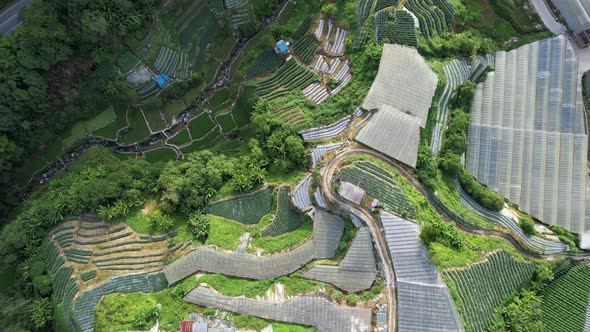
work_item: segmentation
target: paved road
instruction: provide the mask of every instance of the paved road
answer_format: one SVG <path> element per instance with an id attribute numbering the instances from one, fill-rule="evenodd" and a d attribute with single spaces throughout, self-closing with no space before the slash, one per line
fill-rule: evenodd
<path id="1" fill-rule="evenodd" d="M 562 34 L 563 33 L 567 35 L 578 57 L 579 61 L 579 76 L 581 77 L 583 73 L 590 70 L 590 46 L 583 49 L 579 48 L 577 44 L 572 39 L 570 35 L 566 33 L 567 29 L 564 25 L 557 21 L 555 17 L 548 7 L 546 1 L 547 0 L 530 0 L 542 20 L 544 24 L 550 31 L 556 35 Z"/>
<path id="2" fill-rule="evenodd" d="M 367 210 L 337 196 L 332 194 L 330 188 L 330 184 L 335 171 L 341 162 L 346 158 L 358 152 L 354 150 L 344 150 L 333 158 L 326 164 L 324 173 L 320 182 L 322 192 L 326 200 L 336 204 L 338 207 L 354 213 L 365 221 L 375 242 L 377 252 L 381 261 L 384 265 L 385 278 L 385 284 L 387 291 L 386 297 L 388 305 L 388 331 L 396 331 L 396 316 L 395 283 L 395 276 L 391 260 L 389 256 L 386 242 L 382 231 L 379 226 L 379 222 L 376 215 L 371 214 Z"/>
<path id="3" fill-rule="evenodd" d="M 8 34 L 18 27 L 22 22 L 19 18 L 18 15 L 21 9 L 26 6 L 32 2 L 32 0 L 21 0 L 16 3 L 5 10 L 0 14 L 0 33 L 4 35 Z"/>

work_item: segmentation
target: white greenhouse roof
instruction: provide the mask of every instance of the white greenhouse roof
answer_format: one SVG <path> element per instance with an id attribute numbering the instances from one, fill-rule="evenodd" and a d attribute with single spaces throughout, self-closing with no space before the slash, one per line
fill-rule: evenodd
<path id="1" fill-rule="evenodd" d="M 420 119 L 420 126 L 424 127 L 436 88 L 438 79 L 436 75 L 430 68 L 422 56 L 413 48 L 395 44 L 384 44 L 378 73 L 362 106 L 366 110 L 379 109 L 384 105 L 388 105 L 413 115 Z"/>
<path id="2" fill-rule="evenodd" d="M 576 34 L 578 34 L 590 29 L 590 1 L 586 0 L 552 0 L 563 16 L 569 28 Z"/>
<path id="3" fill-rule="evenodd" d="M 368 122 L 361 130 L 358 134 L 355 139 L 360 142 L 393 158 L 411 167 L 415 167 L 417 159 L 420 131 L 420 119 L 388 106 L 383 106 Z"/>
<path id="4" fill-rule="evenodd" d="M 521 210 L 546 223 L 560 225 L 573 232 L 583 233 L 585 229 L 587 202 L 587 165 L 588 139 L 581 93 L 581 82 L 578 78 L 578 62 L 571 45 L 565 37 L 559 36 L 529 44 L 508 52 L 501 51 L 496 53 L 495 72 L 488 74 L 484 82 L 477 85 L 471 108 L 472 123 L 469 128 L 469 147 L 467 152 L 466 167 L 480 181 L 518 205 Z"/>

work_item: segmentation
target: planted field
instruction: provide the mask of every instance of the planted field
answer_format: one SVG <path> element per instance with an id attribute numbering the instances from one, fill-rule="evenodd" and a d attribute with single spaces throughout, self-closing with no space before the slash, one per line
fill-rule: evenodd
<path id="1" fill-rule="evenodd" d="M 259 82 L 256 91 L 259 96 L 269 100 L 275 99 L 286 95 L 293 91 L 300 90 L 317 79 L 317 76 L 311 71 L 297 62 L 295 59 L 291 59 L 268 79 Z"/>
<path id="2" fill-rule="evenodd" d="M 468 331 L 487 331 L 493 323 L 496 308 L 503 303 L 506 298 L 526 284 L 535 269 L 535 264 L 515 261 L 511 254 L 505 251 L 500 251 L 490 255 L 486 260 L 473 264 L 467 268 L 447 270 L 443 273 L 453 285 L 457 292 L 458 299 L 455 299 L 461 304 L 458 308 Z"/>
<path id="3" fill-rule="evenodd" d="M 227 9 L 231 16 L 232 26 L 237 27 L 251 22 L 250 18 L 249 7 L 249 0 L 225 0 L 225 4 Z"/>
<path id="4" fill-rule="evenodd" d="M 193 119 L 188 123 L 188 128 L 190 131 L 191 137 L 195 140 L 203 137 L 209 133 L 215 126 L 215 124 L 210 118 L 208 113 L 204 112 Z"/>
<path id="5" fill-rule="evenodd" d="M 291 37 L 293 38 L 291 39 L 297 40 L 305 35 L 305 34 L 309 29 L 311 26 L 313 18 L 309 15 L 301 24 Z"/>
<path id="6" fill-rule="evenodd" d="M 94 71 L 99 78 L 107 80 L 114 79 L 118 77 L 120 73 L 120 71 L 114 63 L 110 61 L 105 61 L 103 62 L 102 62 L 98 65 L 97 66 Z"/>
<path id="7" fill-rule="evenodd" d="M 154 133 L 162 130 L 166 128 L 167 124 L 162 115 L 159 107 L 142 106 L 142 112 L 149 126 L 150 131 Z"/>
<path id="8" fill-rule="evenodd" d="M 221 127 L 223 134 L 228 133 L 235 129 L 236 129 L 236 125 L 233 119 L 232 113 L 223 113 L 225 114 L 216 115 L 215 120 L 219 125 Z"/>
<path id="9" fill-rule="evenodd" d="M 156 98 L 159 93 L 161 90 L 159 86 L 155 81 L 151 80 L 136 88 L 136 91 L 140 99 L 141 104 L 142 103 L 146 103 Z"/>
<path id="10" fill-rule="evenodd" d="M 393 20 L 390 20 L 390 15 L 388 10 L 381 10 L 375 16 L 375 29 L 378 42 L 386 39 L 392 43 L 403 44 L 416 47 L 418 42 L 414 25 L 414 20 L 410 14 L 404 11 L 395 11 Z"/>
<path id="11" fill-rule="evenodd" d="M 175 160 L 177 156 L 175 151 L 169 148 L 163 148 L 159 149 L 150 151 L 145 153 L 145 159 L 149 162 L 155 163 L 154 162 Z"/>
<path id="12" fill-rule="evenodd" d="M 128 128 L 120 133 L 119 138 L 120 142 L 124 144 L 131 144 L 142 140 L 149 136 L 150 132 L 143 116 L 140 109 L 134 108 L 130 108 L 127 114 L 128 124 Z"/>
<path id="13" fill-rule="evenodd" d="M 117 61 L 117 65 L 120 69 L 122 73 L 127 73 L 129 72 L 141 64 L 141 60 L 128 50 L 126 50 L 122 54 Z"/>
<path id="14" fill-rule="evenodd" d="M 296 42 L 293 47 L 294 51 L 300 58 L 304 63 L 309 64 L 313 57 L 315 50 L 319 46 L 319 42 L 315 38 L 308 35 L 305 35 Z"/>
<path id="15" fill-rule="evenodd" d="M 264 51 L 252 62 L 250 66 L 246 69 L 244 77 L 247 79 L 263 75 L 275 70 L 283 63 L 282 57 L 275 52 L 273 48 L 269 48 Z"/>
<path id="16" fill-rule="evenodd" d="M 120 129 L 126 127 L 127 123 L 126 115 L 128 106 L 120 103 L 115 103 L 113 109 L 114 116 L 114 120 L 107 125 L 101 129 L 94 131 L 93 135 L 115 140 L 117 139 L 117 134 Z"/>
<path id="17" fill-rule="evenodd" d="M 430 38 L 436 34 L 440 35 L 446 30 L 451 29 L 454 15 L 452 7 L 446 0 L 409 0 L 405 2 L 405 7 L 413 13 L 418 19 L 421 32 L 425 38 Z"/>
<path id="18" fill-rule="evenodd" d="M 223 109 L 227 107 L 230 101 L 231 96 L 231 92 L 229 88 L 225 88 L 218 91 L 210 97 L 207 101 L 208 106 L 212 109 L 216 111 Z"/>
<path id="19" fill-rule="evenodd" d="M 224 2 L 223 0 L 210 0 L 209 2 L 213 12 L 215 15 L 215 16 L 219 18 L 220 17 L 226 12 Z"/>
<path id="20" fill-rule="evenodd" d="M 188 129 L 185 128 L 180 131 L 174 136 L 172 138 L 168 139 L 167 143 L 172 144 L 179 146 L 190 142 L 190 137 Z"/>
<path id="21" fill-rule="evenodd" d="M 344 181 L 349 182 L 360 187 L 368 194 L 379 200 L 385 207 L 385 209 L 390 210 L 399 214 L 406 218 L 414 219 L 416 216 L 416 211 L 413 205 L 409 202 L 400 188 L 395 183 L 392 176 L 387 172 L 381 169 L 377 166 L 367 162 L 362 163 L 356 163 L 351 167 L 342 168 L 338 176 Z M 366 166 L 369 164 L 373 166 Z"/>
<path id="22" fill-rule="evenodd" d="M 264 236 L 276 236 L 295 230 L 303 224 L 304 220 L 303 216 L 292 205 L 289 195 L 289 187 L 281 187 L 278 189 L 277 206 L 277 212 L 271 224 L 260 232 Z"/>
<path id="23" fill-rule="evenodd" d="M 228 219 L 232 219 L 247 224 L 253 224 L 258 223 L 263 216 L 271 212 L 272 204 L 272 188 L 267 188 L 253 193 L 238 196 L 225 200 L 212 203 L 205 207 L 204 212 L 207 213 L 217 215 Z"/>
<path id="24" fill-rule="evenodd" d="M 374 11 L 376 12 L 385 8 L 387 8 L 393 6 L 397 6 L 398 4 L 398 0 L 377 0 L 375 6 Z M 368 1 L 366 2 L 370 2 L 372 1 Z"/>
<path id="25" fill-rule="evenodd" d="M 240 128 L 250 123 L 250 114 L 252 110 L 250 103 L 251 99 L 256 96 L 255 88 L 246 86 L 242 90 L 239 96 L 236 101 L 232 110 L 233 117 L 236 124 Z"/>
<path id="26" fill-rule="evenodd" d="M 542 290 L 543 300 L 542 306 L 543 312 L 542 319 L 545 330 L 549 332 L 572 331 L 585 331 L 586 314 L 590 295 L 590 265 L 586 264 L 582 264 L 572 268 L 564 275 L 555 280 Z"/>
<path id="27" fill-rule="evenodd" d="M 222 136 L 218 130 L 212 130 L 207 134 L 203 137 L 198 140 L 194 140 L 191 145 L 181 148 L 182 153 L 189 153 L 197 151 L 206 148 L 210 148 L 217 139 Z"/>

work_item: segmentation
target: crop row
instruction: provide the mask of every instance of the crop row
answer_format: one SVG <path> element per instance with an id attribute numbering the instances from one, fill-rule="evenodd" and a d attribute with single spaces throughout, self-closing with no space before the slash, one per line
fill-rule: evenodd
<path id="1" fill-rule="evenodd" d="M 55 234 L 65 230 L 70 230 L 75 229 L 75 226 L 73 225 L 62 225 L 58 227 L 57 227 L 52 230 L 51 231 L 52 234 Z"/>
<path id="2" fill-rule="evenodd" d="M 277 210 L 273 222 L 260 233 L 264 236 L 275 236 L 295 230 L 303 224 L 303 217 L 292 205 L 289 195 L 289 188 L 285 186 L 278 189 Z"/>
<path id="3" fill-rule="evenodd" d="M 238 196 L 233 198 L 209 204 L 205 207 L 204 212 L 235 220 L 245 224 L 253 224 L 258 223 L 263 216 L 271 212 L 272 204 L 272 189 L 266 187 L 266 189 L 243 195 Z"/>
<path id="4" fill-rule="evenodd" d="M 139 259 L 146 258 L 163 256 L 165 254 L 162 252 L 158 252 L 156 253 L 139 255 L 125 256 L 107 257 L 109 258 L 93 259 L 92 262 L 95 263 L 99 263 L 110 262 L 127 259 Z"/>
<path id="5" fill-rule="evenodd" d="M 141 63 L 140 59 L 135 56 L 134 54 L 127 50 L 119 57 L 117 61 L 117 65 L 121 70 L 121 72 L 125 73 L 129 72 L 141 64 Z"/>
<path id="6" fill-rule="evenodd" d="M 296 42 L 293 47 L 294 52 L 297 54 L 304 63 L 309 64 L 313 58 L 314 52 L 319 45 L 319 42 L 314 38 L 308 35 L 305 35 Z"/>
<path id="7" fill-rule="evenodd" d="M 261 76 L 265 74 L 275 70 L 281 65 L 283 61 L 282 57 L 275 52 L 273 48 L 269 48 L 262 52 L 250 65 L 245 72 L 245 78 L 248 79 L 254 77 Z"/>
<path id="8" fill-rule="evenodd" d="M 293 38 L 291 39 L 297 40 L 304 36 L 311 26 L 312 22 L 312 17 L 308 16 L 301 24 L 291 37 Z"/>
<path id="9" fill-rule="evenodd" d="M 445 271 L 445 275 L 450 279 L 455 286 L 461 304 L 459 308 L 468 331 L 485 331 L 490 328 L 494 318 L 496 309 L 508 296 L 521 287 L 529 280 L 535 268 L 535 264 L 515 261 L 511 254 L 505 251 L 500 251 L 491 255 L 484 261 L 476 263 L 467 268 Z"/>
<path id="10" fill-rule="evenodd" d="M 398 5 L 398 0 L 377 0 L 374 10 L 376 12 L 389 7 Z"/>
<path id="11" fill-rule="evenodd" d="M 84 281 L 88 281 L 96 277 L 97 271 L 93 269 L 94 270 L 89 270 L 85 271 L 80 274 L 82 280 Z"/>
<path id="12" fill-rule="evenodd" d="M 417 46 L 418 42 L 414 25 L 414 21 L 411 15 L 404 11 L 396 11 L 394 15 L 395 20 L 393 22 L 389 21 L 389 15 L 387 11 L 380 11 L 376 16 L 375 23 L 376 37 L 378 41 L 382 41 L 386 39 L 390 42 L 393 43 L 403 44 L 413 46 Z"/>
<path id="13" fill-rule="evenodd" d="M 135 252 L 140 251 L 143 249 L 139 247 L 132 247 L 130 248 L 124 248 L 107 251 L 97 252 L 94 253 L 94 256 L 104 256 L 112 254 L 120 253 L 125 252 Z"/>
<path id="14" fill-rule="evenodd" d="M 111 226 L 108 224 L 92 224 L 88 225 L 83 223 L 81 224 L 80 224 L 79 228 L 83 230 L 92 230 L 109 228 Z"/>
<path id="15" fill-rule="evenodd" d="M 220 17 L 226 12 L 223 0 L 211 0 L 209 1 L 213 14 L 214 12 L 215 16 L 219 18 Z"/>
<path id="16" fill-rule="evenodd" d="M 393 175 L 386 170 L 382 168 L 371 162 L 363 161 L 359 161 L 353 165 L 357 167 L 370 173 L 372 173 L 377 176 L 389 180 L 387 181 L 395 185 L 395 180 Z"/>
<path id="17" fill-rule="evenodd" d="M 119 226 L 114 228 L 103 233 L 99 233 L 87 234 L 79 233 L 77 234 L 79 237 L 88 238 L 100 237 L 105 235 L 118 233 L 119 232 L 127 228 L 126 227 L 125 225 L 121 225 Z"/>
<path id="18" fill-rule="evenodd" d="M 357 9 L 357 27 L 361 27 L 368 16 L 370 12 L 373 2 L 373 0 L 360 0 Z"/>
<path id="19" fill-rule="evenodd" d="M 79 287 L 77 283 L 77 278 L 71 277 L 68 281 L 65 290 L 63 300 L 63 306 L 65 314 L 66 322 L 68 325 L 70 330 L 77 330 L 75 327 L 75 323 L 72 319 L 72 302 L 75 296 L 79 292 Z"/>
<path id="20" fill-rule="evenodd" d="M 140 239 L 138 240 L 133 240 L 123 241 L 118 243 L 110 244 L 102 246 L 99 246 L 99 249 L 109 249 L 128 245 L 133 244 L 143 244 L 152 242 L 156 242 L 158 241 L 153 241 L 149 239 Z"/>
<path id="21" fill-rule="evenodd" d="M 63 258 L 61 257 L 60 256 L 59 251 L 52 242 L 48 242 L 46 251 L 45 252 L 45 256 L 44 256 L 47 267 L 51 274 L 54 274 L 57 270 L 64 262 Z"/>
<path id="22" fill-rule="evenodd" d="M 162 263 L 164 260 L 164 258 L 157 258 L 159 259 L 154 259 L 139 261 L 133 261 L 115 262 L 111 262 L 107 264 L 96 264 L 96 265 L 99 269 L 111 267 L 116 266 L 124 266 L 143 265 L 147 265 L 153 263 Z"/>
<path id="23" fill-rule="evenodd" d="M 56 273 L 52 275 L 52 282 L 53 296 L 56 303 L 60 303 L 62 301 L 66 285 L 73 271 L 73 267 L 61 267 Z"/>
<path id="24" fill-rule="evenodd" d="M 584 329 L 587 310 L 590 292 L 590 265 L 586 264 L 581 264 L 572 268 L 564 275 L 556 279 L 549 285 L 544 288 L 542 292 L 543 297 L 542 312 L 543 312 L 542 319 L 545 330 L 549 332 L 560 331 L 583 331 Z"/>
<path id="25" fill-rule="evenodd" d="M 317 79 L 317 77 L 313 72 L 299 64 L 295 59 L 289 61 L 282 67 L 270 78 L 259 83 L 258 87 L 256 89 L 258 95 L 271 100 L 280 96 L 280 94 L 271 95 L 272 92 L 280 87 L 287 91 L 301 90 L 301 89 Z"/>
<path id="26" fill-rule="evenodd" d="M 433 0 L 408 0 L 405 5 L 418 19 L 421 31 L 425 38 L 429 38 L 436 34 L 441 34 L 446 30 L 452 28 L 452 8 L 451 10 L 446 6 L 441 4 L 444 2 L 437 1 L 444 9 L 439 8 L 437 4 L 435 4 Z"/>
<path id="27" fill-rule="evenodd" d="M 89 245 L 100 244 L 113 241 L 119 239 L 130 236 L 134 233 L 132 232 L 127 232 L 120 234 L 104 239 L 99 239 L 84 241 L 77 240 L 73 241 L 77 244 L 82 245 Z"/>
<path id="28" fill-rule="evenodd" d="M 358 186 L 364 190 L 365 192 L 379 200 L 385 207 L 407 218 L 414 219 L 416 215 L 415 207 L 408 201 L 400 188 L 396 186 L 394 182 L 390 179 L 384 178 L 368 172 L 356 167 L 346 167 L 340 172 L 339 177 L 346 181 Z"/>

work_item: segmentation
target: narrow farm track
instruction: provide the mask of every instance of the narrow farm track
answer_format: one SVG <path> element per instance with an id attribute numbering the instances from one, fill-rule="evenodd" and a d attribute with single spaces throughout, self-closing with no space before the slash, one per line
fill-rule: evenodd
<path id="1" fill-rule="evenodd" d="M 183 124 L 176 124 L 151 135 L 142 141 L 127 145 L 121 144 L 116 141 L 102 137 L 93 136 L 84 143 L 78 146 L 71 148 L 64 152 L 44 168 L 38 171 L 29 181 L 26 187 L 21 190 L 16 189 L 22 202 L 24 201 L 44 184 L 53 178 L 59 172 L 66 169 L 69 164 L 77 159 L 82 153 L 91 148 L 98 147 L 106 147 L 111 148 L 118 153 L 127 154 L 132 154 L 144 151 L 150 146 L 156 143 L 174 135 L 178 131 L 184 129 Z M 274 10 L 272 15 L 262 20 L 259 32 L 255 35 L 249 38 L 238 41 L 228 57 L 219 68 L 216 74 L 216 78 L 204 89 L 200 97 L 194 104 L 190 105 L 177 115 L 180 118 L 189 118 L 196 115 L 191 112 L 203 106 L 212 95 L 229 85 L 229 79 L 231 74 L 234 69 L 234 64 L 241 54 L 252 41 L 255 41 L 257 36 L 267 30 L 270 24 L 276 21 L 280 13 L 291 0 L 283 0 L 278 7 Z M 183 155 L 181 151 L 166 144 L 164 145 L 174 149 L 178 158 Z"/>

